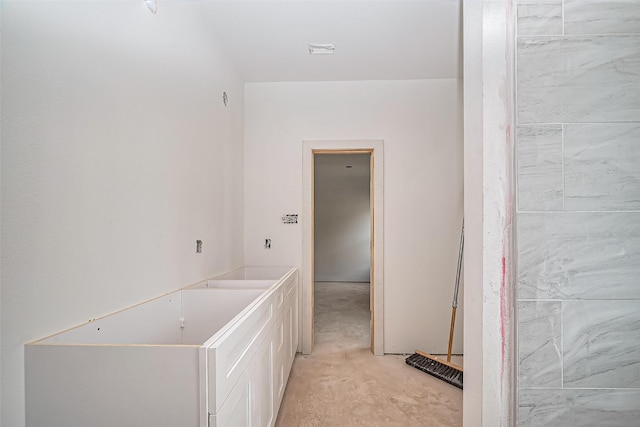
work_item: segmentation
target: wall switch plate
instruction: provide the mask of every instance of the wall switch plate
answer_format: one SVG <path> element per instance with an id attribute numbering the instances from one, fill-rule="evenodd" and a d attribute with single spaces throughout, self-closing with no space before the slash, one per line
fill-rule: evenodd
<path id="1" fill-rule="evenodd" d="M 202 253 L 202 240 L 196 240 L 196 253 Z"/>

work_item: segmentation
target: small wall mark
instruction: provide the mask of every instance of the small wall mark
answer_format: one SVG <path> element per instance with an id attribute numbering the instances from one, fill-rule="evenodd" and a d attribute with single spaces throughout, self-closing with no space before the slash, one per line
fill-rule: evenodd
<path id="1" fill-rule="evenodd" d="M 298 214 L 286 214 L 282 216 L 283 225 L 284 224 L 297 224 L 298 222 Z"/>

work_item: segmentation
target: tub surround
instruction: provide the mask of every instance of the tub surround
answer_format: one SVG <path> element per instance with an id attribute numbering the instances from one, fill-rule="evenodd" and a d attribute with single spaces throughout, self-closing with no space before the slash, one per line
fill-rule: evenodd
<path id="1" fill-rule="evenodd" d="M 517 192 L 517 244 L 518 426 L 606 425 L 611 426 L 637 426 L 640 413 L 640 353 L 636 348 L 640 338 L 640 172 L 640 35 L 640 3 L 634 0 L 519 0 L 518 4 L 517 39 L 517 126 L 516 130 Z"/>

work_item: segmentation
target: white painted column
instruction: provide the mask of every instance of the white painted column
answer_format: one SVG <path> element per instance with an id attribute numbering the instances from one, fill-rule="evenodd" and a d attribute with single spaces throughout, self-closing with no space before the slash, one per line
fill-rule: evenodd
<path id="1" fill-rule="evenodd" d="M 484 426 L 488 427 L 513 425 L 514 419 L 513 335 L 511 325 L 513 316 L 512 279 L 512 188 L 513 140 L 512 135 L 513 87 L 513 16 L 511 0 L 469 0 L 464 3 L 464 71 L 465 113 L 465 194 L 466 248 L 464 273 L 465 281 L 465 330 L 464 346 L 465 360 L 464 417 L 463 425 L 467 427 Z"/>

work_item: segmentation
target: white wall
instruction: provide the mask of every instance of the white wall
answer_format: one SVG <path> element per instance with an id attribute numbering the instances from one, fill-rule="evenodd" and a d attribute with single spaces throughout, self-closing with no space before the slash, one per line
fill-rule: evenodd
<path id="1" fill-rule="evenodd" d="M 314 244 L 314 271 L 315 281 L 334 282 L 370 282 L 371 251 L 370 154 L 316 154 L 315 158 L 314 177 Z M 352 168 L 346 168 L 347 163 Z"/>
<path id="2" fill-rule="evenodd" d="M 2 1 L 2 295 L 2 426 L 24 426 L 23 347 L 24 343 L 243 264 L 243 84 L 218 52 L 196 2 L 160 2 L 157 16 L 150 13 L 142 2 L 40 2 Z M 204 240 L 204 254 L 195 254 L 195 239 Z M 229 108 L 222 106 L 222 91 L 229 92 Z"/>
<path id="3" fill-rule="evenodd" d="M 284 213 L 299 213 L 302 209 L 302 141 L 314 139 L 383 139 L 385 154 L 385 249 L 385 339 L 384 350 L 389 353 L 412 352 L 417 348 L 436 353 L 446 352 L 451 300 L 455 276 L 462 208 L 462 130 L 461 81 L 441 80 L 286 83 L 253 83 L 245 85 L 245 260 L 248 265 L 293 265 L 301 267 L 301 226 L 282 225 L 280 218 Z M 462 306 L 459 312 L 454 350 L 462 352 Z M 272 249 L 267 251 L 263 247 L 264 238 L 272 238 Z"/>
<path id="4" fill-rule="evenodd" d="M 464 272 L 466 289 L 464 300 L 466 309 L 464 323 L 464 366 L 468 376 L 464 379 L 463 402 L 463 427 L 482 427 L 483 404 L 493 402 L 490 398 L 483 402 L 483 318 L 483 186 L 483 174 L 483 99 L 482 95 L 483 79 L 482 71 L 483 61 L 483 2 L 466 2 L 463 8 L 464 38 L 464 192 L 465 238 Z M 497 345 L 491 352 L 496 361 L 498 357 Z"/>
<path id="5" fill-rule="evenodd" d="M 1 246 L 2 237 L 1 226 L 0 228 L 0 414 L 2 414 L 2 386 L 3 382 L 2 377 L 2 314 L 2 264 L 2 244 Z M 0 190 L 2 187 L 2 151 L 1 147 L 2 141 L 1 137 L 2 133 L 2 122 L 0 119 Z M 1 50 L 2 42 L 2 4 L 0 4 L 0 64 L 2 64 L 2 48 Z M 2 198 L 0 195 L 0 224 L 2 224 Z M 2 68 L 0 65 L 0 83 L 2 80 Z M 1 107 L 1 101 L 0 104 L 0 117 L 2 116 Z M 0 425 L 2 424 L 1 415 L 0 416 Z"/>

